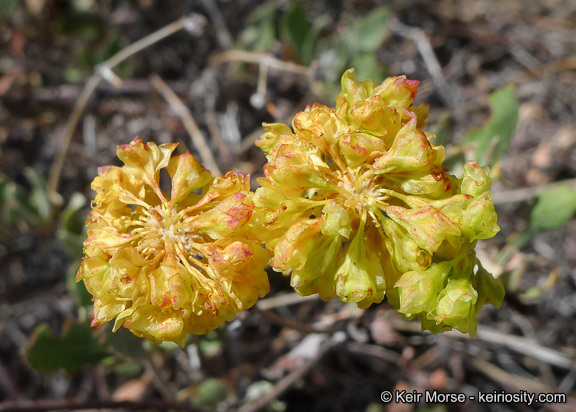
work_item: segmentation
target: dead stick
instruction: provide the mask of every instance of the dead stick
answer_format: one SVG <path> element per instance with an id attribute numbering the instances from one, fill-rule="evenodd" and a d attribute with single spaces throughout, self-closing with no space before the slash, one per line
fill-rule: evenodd
<path id="1" fill-rule="evenodd" d="M 215 175 L 220 175 L 221 172 L 203 135 L 193 118 L 190 111 L 181 100 L 168 86 L 160 77 L 154 74 L 150 78 L 152 84 L 161 94 L 180 118 L 186 130 L 190 136 L 205 166 Z"/>
<path id="2" fill-rule="evenodd" d="M 293 320 L 285 318 L 272 311 L 268 310 L 262 310 L 257 307 L 254 309 L 260 314 L 279 326 L 290 328 L 301 332 L 308 333 L 330 333 L 339 329 L 332 325 L 326 326 L 316 326 L 303 323 Z"/>
<path id="3" fill-rule="evenodd" d="M 576 179 L 568 179 L 564 180 L 536 186 L 526 187 L 500 192 L 493 192 L 493 204 L 501 204 L 517 202 L 528 201 L 537 196 L 543 190 L 555 189 L 561 186 L 566 185 L 573 189 L 576 187 Z"/>
<path id="4" fill-rule="evenodd" d="M 120 51 L 109 59 L 96 67 L 96 71 L 88 80 L 82 92 L 74 106 L 73 112 L 69 119 L 60 138 L 60 144 L 54 161 L 52 165 L 48 182 L 48 193 L 53 204 L 59 205 L 63 202 L 57 191 L 63 164 L 75 129 L 85 108 L 94 92 L 103 78 L 110 79 L 113 83 L 119 79 L 112 72 L 113 68 L 129 57 L 151 45 L 176 32 L 184 28 L 190 29 L 199 22 L 197 14 L 191 16 L 183 17 Z"/>
<path id="5" fill-rule="evenodd" d="M 454 97 L 449 89 L 440 64 L 436 56 L 429 40 L 426 34 L 422 29 L 405 25 L 396 19 L 391 19 L 390 24 L 390 28 L 396 33 L 415 42 L 418 50 L 423 59 L 427 69 L 431 76 L 434 84 L 438 90 L 441 96 L 450 107 L 454 107 Z"/>
<path id="6" fill-rule="evenodd" d="M 221 64 L 232 61 L 240 61 L 248 63 L 252 63 L 269 66 L 268 67 L 293 73 L 306 75 L 310 74 L 313 69 L 309 67 L 277 59 L 270 55 L 263 53 L 254 53 L 241 50 L 230 50 L 217 55 L 217 62 Z"/>
<path id="7" fill-rule="evenodd" d="M 279 381 L 270 392 L 255 401 L 244 406 L 237 410 L 237 412 L 256 412 L 267 405 L 272 401 L 280 396 L 295 383 L 309 373 L 312 369 L 332 347 L 340 343 L 345 339 L 344 333 L 335 333 L 330 339 L 321 345 L 315 357 L 304 364 Z"/>

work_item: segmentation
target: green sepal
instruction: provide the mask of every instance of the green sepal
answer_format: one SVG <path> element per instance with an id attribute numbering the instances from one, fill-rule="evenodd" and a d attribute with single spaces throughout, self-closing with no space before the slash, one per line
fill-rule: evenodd
<path id="1" fill-rule="evenodd" d="M 432 311 L 436 306 L 438 302 L 438 295 L 444 288 L 444 283 L 453 267 L 456 262 L 453 260 L 434 264 L 424 270 L 407 272 L 397 281 L 394 287 L 398 289 L 400 300 L 400 305 L 399 312 L 408 315 Z"/>
<path id="2" fill-rule="evenodd" d="M 320 298 L 325 301 L 331 299 L 335 296 L 335 282 L 336 264 L 338 260 L 338 256 L 341 251 L 341 240 L 340 236 L 331 236 L 319 235 L 313 243 L 312 251 L 302 270 L 293 270 L 291 276 L 291 285 L 301 296 L 306 296 L 318 293 Z"/>
<path id="3" fill-rule="evenodd" d="M 476 273 L 472 278 L 472 285 L 478 293 L 478 299 L 476 303 L 476 311 L 478 312 L 484 304 L 491 304 L 497 308 L 501 306 L 505 293 L 504 287 L 502 281 L 493 277 L 493 275 L 486 271 L 477 258 L 475 263 L 478 267 Z"/>
<path id="4" fill-rule="evenodd" d="M 458 330 L 463 333 L 469 333 L 471 337 L 475 337 L 477 325 L 476 314 L 476 303 L 478 299 L 478 292 L 473 288 L 470 279 L 466 276 L 450 279 L 444 290 L 441 291 L 438 297 L 438 304 L 436 309 L 432 312 L 434 319 L 438 322 L 442 322 Z"/>
<path id="5" fill-rule="evenodd" d="M 385 210 L 389 218 L 404 228 L 406 232 L 417 244 L 421 248 L 431 254 L 435 252 L 443 241 L 448 238 L 454 236 L 459 237 L 461 232 L 457 225 L 441 213 L 437 211 L 431 206 L 415 209 L 408 209 L 398 206 L 389 206 Z"/>
<path id="6" fill-rule="evenodd" d="M 378 255 L 368 248 L 364 236 L 364 222 L 362 222 L 356 235 L 346 250 L 343 262 L 337 270 L 336 281 L 336 294 L 345 302 L 356 302 L 359 308 L 367 308 L 373 303 L 380 303 L 384 298 L 386 287 L 385 279 L 382 267 Z"/>

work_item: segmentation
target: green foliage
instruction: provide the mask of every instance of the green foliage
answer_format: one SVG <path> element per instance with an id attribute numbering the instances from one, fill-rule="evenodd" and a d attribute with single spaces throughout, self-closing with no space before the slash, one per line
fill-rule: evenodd
<path id="1" fill-rule="evenodd" d="M 124 47 L 123 38 L 118 29 L 90 11 L 89 3 L 84 0 L 76 0 L 71 3 L 72 7 L 65 12 L 62 17 L 53 23 L 54 31 L 68 37 L 82 39 L 82 43 L 76 54 L 77 58 L 70 60 L 63 71 L 65 81 L 72 84 L 79 83 L 89 75 L 97 65 L 112 57 Z M 120 77 L 131 77 L 134 70 L 134 63 L 131 59 L 117 66 L 113 71 Z"/>
<path id="2" fill-rule="evenodd" d="M 17 225 L 23 223 L 29 226 L 38 228 L 49 224 L 53 209 L 49 197 L 46 180 L 32 168 L 25 168 L 24 174 L 30 188 L 26 188 L 9 179 L 5 176 L 0 175 L 0 220 L 9 225 Z M 60 223 L 57 232 L 57 237 L 65 247 L 71 257 L 78 259 L 83 256 L 82 245 L 83 241 L 86 237 L 84 219 L 80 213 L 86 201 L 85 196 L 75 192 L 62 212 Z"/>
<path id="3" fill-rule="evenodd" d="M 502 156 L 507 151 L 518 121 L 518 114 L 519 106 L 514 94 L 514 87 L 508 86 L 494 92 L 490 96 L 491 115 L 487 123 L 480 130 L 470 130 L 465 140 L 468 143 L 475 143 L 476 147 L 476 158 L 479 164 L 483 166 L 493 166 Z"/>
<path id="4" fill-rule="evenodd" d="M 82 70 L 75 66 L 69 66 L 64 69 L 62 74 L 65 81 L 70 84 L 81 84 L 85 77 L 85 75 Z"/>
<path id="5" fill-rule="evenodd" d="M 534 236 L 539 232 L 558 229 L 565 225 L 572 217 L 576 211 L 576 190 L 567 185 L 562 185 L 555 188 L 543 190 L 538 194 L 536 203 L 531 211 L 528 229 L 513 240 L 512 245 L 518 248 L 522 247 Z"/>
<path id="6" fill-rule="evenodd" d="M 77 260 L 69 266 L 66 276 L 66 286 L 68 291 L 77 297 L 77 304 L 80 308 L 84 308 L 92 305 L 92 296 L 86 289 L 83 282 L 76 282 L 76 275 L 80 265 L 80 260 Z"/>
<path id="7" fill-rule="evenodd" d="M 248 19 L 248 25 L 240 34 L 239 46 L 250 51 L 263 52 L 270 50 L 278 37 L 293 53 L 302 64 L 309 65 L 313 60 L 318 59 L 321 72 L 327 84 L 321 85 L 320 89 L 324 91 L 326 100 L 335 97 L 332 85 L 336 88 L 342 72 L 351 67 L 355 67 L 359 79 L 372 78 L 375 83 L 381 82 L 385 76 L 383 68 L 377 57 L 377 52 L 388 35 L 387 20 L 390 12 L 384 7 L 374 8 L 368 15 L 361 17 L 345 16 L 343 20 L 334 25 L 346 27 L 344 30 L 322 37 L 322 32 L 330 22 L 329 17 L 322 15 L 311 20 L 302 2 L 294 2 L 282 13 L 274 2 L 270 1 L 264 3 L 255 10 Z"/>
<path id="8" fill-rule="evenodd" d="M 318 47 L 320 67 L 327 81 L 332 82 L 338 81 L 343 71 L 350 67 L 355 68 L 359 80 L 371 78 L 375 84 L 381 82 L 385 76 L 382 66 L 377 59 L 377 52 L 388 35 L 387 21 L 389 14 L 388 8 L 380 7 L 372 10 L 369 15 L 356 19 L 349 17 L 348 29 L 341 32 L 323 41 Z"/>
<path id="9" fill-rule="evenodd" d="M 47 186 L 45 179 L 37 173 L 31 168 L 26 168 L 24 172 L 32 187 L 30 194 L 29 203 L 32 208 L 37 212 L 38 216 L 41 221 L 45 221 L 50 216 L 51 210 L 51 204 L 48 193 Z"/>
<path id="10" fill-rule="evenodd" d="M 199 338 L 198 343 L 198 348 L 201 354 L 208 356 L 216 354 L 222 347 L 222 342 L 224 341 L 223 330 L 217 330 Z"/>
<path id="11" fill-rule="evenodd" d="M 106 31 L 106 23 L 95 15 L 89 13 L 85 10 L 71 10 L 64 13 L 63 17 L 53 22 L 53 30 L 58 33 L 68 36 L 82 39 L 85 42 L 95 41 Z"/>
<path id="12" fill-rule="evenodd" d="M 111 325 L 103 326 L 97 330 L 92 328 L 88 324 L 70 320 L 65 326 L 61 337 L 55 337 L 45 323 L 40 325 L 36 328 L 25 353 L 31 368 L 44 372 L 51 372 L 59 369 L 63 369 L 72 374 L 83 365 L 100 363 L 109 368 L 124 373 L 131 374 L 140 368 L 139 362 L 147 357 L 147 353 L 144 347 L 144 341 L 134 335 L 126 329 L 122 328 L 113 333 Z"/>
<path id="13" fill-rule="evenodd" d="M 389 15 L 388 9 L 384 7 L 380 7 L 374 9 L 366 16 L 352 22 L 350 29 L 345 37 L 347 41 L 350 50 L 356 50 L 360 53 L 373 53 L 378 50 L 386 38 L 388 33 L 387 22 Z M 373 79 L 375 83 L 380 81 L 376 79 Z"/>
<path id="14" fill-rule="evenodd" d="M 312 23 L 310 21 L 304 8 L 300 2 L 294 2 L 284 14 L 282 19 L 280 28 L 282 37 L 293 49 L 302 60 L 303 55 L 302 53 L 305 46 L 305 43 L 312 27 Z"/>
<path id="15" fill-rule="evenodd" d="M 194 406 L 202 409 L 215 410 L 218 404 L 226 400 L 229 393 L 228 385 L 220 379 L 206 379 L 197 387 L 193 402 Z"/>
<path id="16" fill-rule="evenodd" d="M 432 141 L 436 145 L 446 145 L 449 141 L 450 136 L 451 120 L 451 116 L 449 111 L 446 111 L 441 114 L 440 115 L 438 120 L 435 124 L 430 126 L 430 132 L 435 135 L 435 139 Z"/>
<path id="17" fill-rule="evenodd" d="M 51 372 L 61 368 L 65 370 L 69 373 L 73 373 L 82 366 L 88 364 L 94 364 L 100 361 L 109 355 L 108 351 L 99 343 L 95 336 L 95 331 L 87 325 L 73 322 L 70 322 L 65 325 L 64 331 L 61 337 L 55 337 L 48 326 L 44 324 L 39 325 L 35 330 L 30 345 L 25 349 L 25 354 L 31 367 L 37 370 L 45 372 Z"/>
<path id="18" fill-rule="evenodd" d="M 441 404 L 437 404 L 437 405 L 422 407 L 418 407 L 415 412 L 447 412 L 447 408 L 446 405 Z"/>
<path id="19" fill-rule="evenodd" d="M 9 18 L 12 13 L 15 9 L 19 2 L 18 0 L 0 0 L 0 22 L 5 20 Z"/>
<path id="20" fill-rule="evenodd" d="M 86 231 L 84 222 L 84 218 L 81 214 L 82 209 L 86 202 L 86 198 L 81 193 L 74 193 L 67 205 L 62 212 L 60 219 L 60 224 L 57 233 L 58 239 L 63 243 L 71 257 L 79 260 L 83 255 L 83 242 L 86 237 Z"/>
<path id="21" fill-rule="evenodd" d="M 31 187 L 30 191 L 4 176 L 0 176 L 0 197 L 1 217 L 5 223 L 12 225 L 23 222 L 31 226 L 41 226 L 51 214 L 51 204 L 48 196 L 46 183 L 42 176 L 37 173 L 31 168 L 26 168 L 24 173 Z"/>
<path id="22" fill-rule="evenodd" d="M 312 23 L 307 14 L 305 9 L 300 2 L 294 2 L 287 10 L 282 17 L 280 24 L 280 33 L 283 41 L 292 48 L 303 64 L 308 65 L 314 60 L 317 40 L 322 30 L 329 22 L 327 19 L 321 16 L 315 19 Z"/>
<path id="23" fill-rule="evenodd" d="M 357 68 L 358 78 L 361 79 L 379 79 L 380 82 L 383 78 L 383 71 L 382 66 L 379 61 L 375 53 L 365 53 L 361 54 L 358 54 L 352 57 L 349 66 Z"/>
<path id="24" fill-rule="evenodd" d="M 530 229 L 535 232 L 558 229 L 568 222 L 576 211 L 576 191 L 567 185 L 563 185 L 556 188 L 544 190 L 540 192 L 537 198 L 537 202 L 531 212 L 530 219 Z"/>
<path id="25" fill-rule="evenodd" d="M 247 20 L 247 27 L 240 33 L 239 38 L 240 47 L 249 50 L 256 52 L 263 52 L 269 50 L 273 45 L 276 40 L 276 21 L 278 10 L 276 3 L 273 1 L 267 1 L 256 8 Z"/>
<path id="26" fill-rule="evenodd" d="M 365 412 L 385 412 L 385 406 L 381 403 L 370 403 L 365 410 Z"/>
<path id="27" fill-rule="evenodd" d="M 146 358 L 146 351 L 143 345 L 144 341 L 140 338 L 136 336 L 127 329 L 121 327 L 115 333 L 108 324 L 105 328 L 106 339 L 106 343 L 113 352 L 121 357 L 140 360 Z"/>
<path id="28" fill-rule="evenodd" d="M 255 401 L 271 392 L 274 388 L 274 386 L 270 381 L 261 380 L 253 383 L 247 388 L 245 397 L 242 401 L 242 404 L 248 404 Z M 271 402 L 265 407 L 260 410 L 266 412 L 282 412 L 286 410 L 286 403 L 276 399 Z"/>

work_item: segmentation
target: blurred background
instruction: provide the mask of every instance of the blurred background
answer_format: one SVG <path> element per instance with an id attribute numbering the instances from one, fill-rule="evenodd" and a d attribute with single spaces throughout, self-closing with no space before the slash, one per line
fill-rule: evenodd
<path id="1" fill-rule="evenodd" d="M 322 411 L 485 411 L 576 410 L 576 222 L 572 219 L 576 205 L 576 2 L 567 0 L 406 0 L 329 0 L 309 2 L 282 0 L 0 0 L 0 410 L 58 410 L 111 408 L 163 410 Z M 264 122 L 289 122 L 296 113 L 316 101 L 333 107 L 342 73 L 353 66 L 359 79 L 372 78 L 376 83 L 393 74 L 421 80 L 417 101 L 430 103 L 430 130 L 447 150 L 447 167 L 458 176 L 466 159 L 475 159 L 492 169 L 494 198 L 502 232 L 477 247 L 485 267 L 503 280 L 507 294 L 501 310 L 486 306 L 480 315 L 476 341 L 458 333 L 422 334 L 418 323 L 405 321 L 384 302 L 365 311 L 342 303 L 299 298 L 291 294 L 288 280 L 270 270 L 271 292 L 267 298 L 229 324 L 207 336 L 191 337 L 186 348 L 144 342 L 122 329 L 112 335 L 109 326 L 89 329 L 91 296 L 74 279 L 82 254 L 85 220 L 93 194 L 89 188 L 99 166 L 118 163 L 114 150 L 139 135 L 144 141 L 179 142 L 178 152 L 191 151 L 214 171 L 234 169 L 259 177 L 266 158 L 254 145 Z M 566 403 L 527 404 L 384 404 L 379 397 L 383 390 L 434 390 L 471 395 L 493 391 L 567 394 Z"/>

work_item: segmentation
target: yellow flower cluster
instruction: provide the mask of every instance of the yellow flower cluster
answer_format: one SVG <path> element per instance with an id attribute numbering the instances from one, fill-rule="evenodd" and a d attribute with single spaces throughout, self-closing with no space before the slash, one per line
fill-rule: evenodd
<path id="1" fill-rule="evenodd" d="M 233 172 L 214 178 L 190 153 L 170 157 L 177 144 L 145 144 L 137 138 L 129 144 L 118 147 L 117 154 L 125 165 L 121 167 L 102 167 L 92 185 L 97 194 L 87 221 L 88 237 L 84 245 L 85 256 L 77 276 L 94 296 L 93 326 L 115 319 L 114 331 L 123 325 L 137 335 L 156 341 L 174 341 L 183 346 L 187 334 L 202 334 L 210 332 L 242 310 L 250 307 L 270 290 L 265 269 L 269 256 L 256 232 L 252 194 L 249 190 L 249 177 Z M 171 193 L 164 193 L 160 187 L 161 173 L 171 178 Z"/>
<path id="2" fill-rule="evenodd" d="M 270 264 L 275 270 L 291 274 L 291 285 L 302 295 L 318 294 L 324 301 L 338 296 L 345 302 L 355 302 L 362 308 L 381 302 L 386 293 L 391 304 L 408 317 L 418 316 L 424 328 L 437 331 L 453 328 L 475 335 L 476 313 L 484 303 L 500 304 L 504 293 L 501 284 L 483 269 L 473 250 L 477 240 L 490 238 L 499 230 L 491 197 L 489 172 L 473 162 L 466 163 L 461 180 L 453 176 L 442 165 L 445 158 L 444 147 L 431 144 L 431 136 L 420 129 L 427 124 L 427 105 L 412 106 L 420 82 L 392 76 L 375 88 L 370 80 L 356 83 L 354 70 L 348 70 L 342 78 L 342 88 L 335 110 L 317 103 L 296 115 L 293 121 L 294 131 L 282 124 L 265 125 L 265 133 L 256 144 L 266 153 L 265 177 L 257 180 L 262 187 L 256 191 L 255 204 L 262 214 L 267 234 L 267 247 L 275 252 Z"/>
<path id="3" fill-rule="evenodd" d="M 291 276 L 291 284 L 300 295 L 318 294 L 324 301 L 336 297 L 365 308 L 386 298 L 406 318 L 419 317 L 423 328 L 437 332 L 453 328 L 475 336 L 477 311 L 486 303 L 499 306 L 504 296 L 501 283 L 484 270 L 474 251 L 477 240 L 493 237 L 499 229 L 492 201 L 490 171 L 474 162 L 466 163 L 460 180 L 443 168 L 444 148 L 430 143 L 434 136 L 421 130 L 427 123 L 428 105 L 413 106 L 419 82 L 393 76 L 374 88 L 371 80 L 356 83 L 354 70 L 346 71 L 335 109 L 316 104 L 295 116 L 292 129 L 284 124 L 268 124 L 258 144 L 268 159 L 256 193 L 249 191 L 249 177 L 232 171 L 215 178 L 188 153 L 172 157 L 176 144 L 145 144 L 138 139 L 119 147 L 116 153 L 125 166 L 101 168 L 91 187 L 97 192 L 87 223 L 89 236 L 85 243 L 85 257 L 77 276 L 94 296 L 93 326 L 115 319 L 114 330 L 123 325 L 137 335 L 156 341 L 170 340 L 184 345 L 187 334 L 205 334 L 252 305 L 269 291 L 265 265 Z M 162 191 L 160 181 L 167 184 L 171 178 L 170 194 Z"/>

